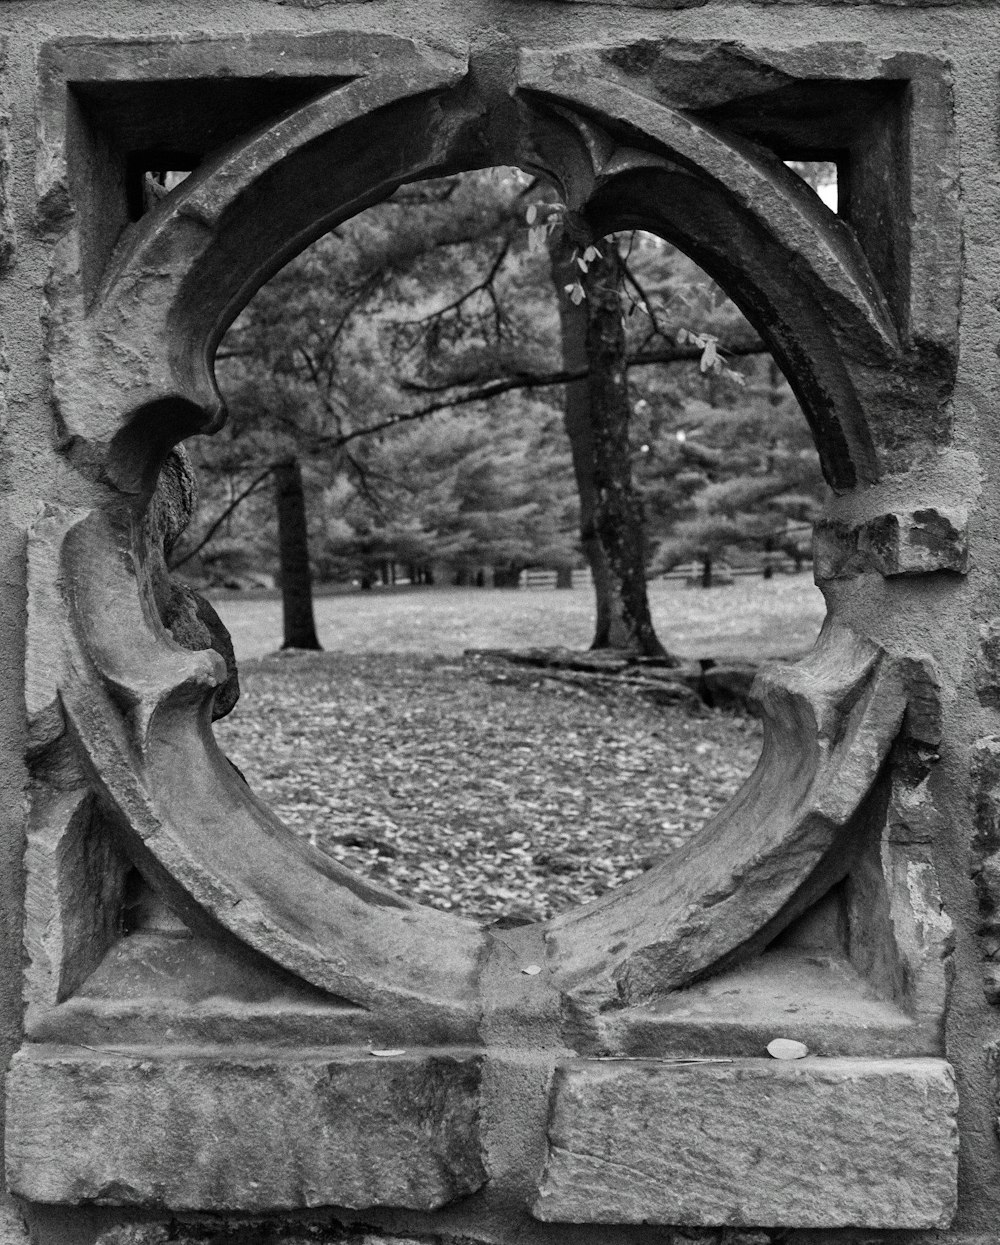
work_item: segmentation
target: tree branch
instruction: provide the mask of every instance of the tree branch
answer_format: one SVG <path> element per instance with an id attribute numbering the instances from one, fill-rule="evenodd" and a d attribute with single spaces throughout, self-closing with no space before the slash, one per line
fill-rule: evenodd
<path id="1" fill-rule="evenodd" d="M 355 456 L 345 449 L 344 457 L 355 474 L 358 488 L 362 495 L 381 518 L 385 520 L 386 512 L 381 500 L 375 492 L 371 485 L 368 472 Z"/>
<path id="2" fill-rule="evenodd" d="M 463 304 L 480 292 L 491 288 L 498 272 L 509 251 L 510 241 L 505 239 L 501 248 L 485 277 L 477 284 L 465 291 L 449 304 L 423 317 L 391 320 L 393 327 L 408 327 L 428 324 L 445 316 L 450 312 L 459 310 Z"/>
<path id="3" fill-rule="evenodd" d="M 702 357 L 703 349 L 697 346 L 671 344 L 661 348 L 643 351 L 627 359 L 626 366 L 630 367 L 698 360 Z M 763 341 L 756 336 L 725 345 L 719 344 L 718 351 L 721 356 L 744 357 L 770 353 Z"/>
<path id="4" fill-rule="evenodd" d="M 534 374 L 519 374 L 486 383 L 473 390 L 439 399 L 413 411 L 396 413 L 376 423 L 313 439 L 310 449 L 315 450 L 342 449 L 353 441 L 427 418 L 437 413 L 488 400 L 509 392 L 538 389 L 568 384 L 589 377 L 589 368 Z M 646 350 L 626 360 L 627 367 L 698 361 L 703 353 L 701 347 L 686 345 L 669 345 L 657 350 Z M 228 516 L 265 481 L 275 466 L 271 464 L 219 515 L 196 546 L 170 566 L 175 569 L 187 562 L 205 547 Z M 743 357 L 768 352 L 760 338 L 750 338 L 724 347 L 723 354 Z M 409 382 L 407 389 L 424 394 L 443 393 L 456 388 L 455 384 L 425 385 Z M 369 492 L 365 470 L 353 456 L 347 455 L 349 463 L 359 478 L 363 492 Z M 341 423 L 338 413 L 331 411 L 337 422 Z"/>
<path id="5" fill-rule="evenodd" d="M 642 284 L 635 275 L 626 258 L 623 262 L 623 269 L 627 282 L 632 285 L 645 309 L 654 331 L 654 335 L 666 336 L 660 324 L 653 302 Z M 628 252 L 631 253 L 631 244 Z"/>
<path id="6" fill-rule="evenodd" d="M 587 378 L 590 369 L 584 368 L 571 371 L 562 371 L 540 374 L 516 373 L 511 377 L 484 385 L 480 391 L 487 397 L 518 388 L 534 388 L 567 383 Z M 703 348 L 696 345 L 670 344 L 658 349 L 642 351 L 626 358 L 626 368 L 683 362 L 698 362 L 703 354 Z M 769 353 L 765 344 L 757 337 L 718 347 L 722 356 L 743 357 Z M 443 393 L 470 382 L 446 381 L 431 385 L 409 380 L 402 383 L 402 387 L 411 392 L 424 394 Z M 463 397 L 463 402 L 476 400 L 475 396 Z"/>
<path id="7" fill-rule="evenodd" d="M 271 463 L 227 506 L 210 526 L 200 541 L 180 559 L 169 561 L 169 570 L 176 570 L 198 554 L 210 541 L 226 519 L 236 510 L 238 506 L 258 488 L 270 475 L 277 464 Z"/>
<path id="8" fill-rule="evenodd" d="M 446 398 L 429 404 L 413 411 L 394 414 L 374 424 L 359 427 L 332 437 L 317 438 L 312 444 L 312 449 L 337 449 L 359 438 L 379 433 L 404 424 L 421 420 L 439 412 L 482 401 L 516 390 L 545 387 L 567 383 L 587 375 L 586 371 L 576 372 L 556 372 L 539 376 L 519 376 L 486 384 L 471 392 Z M 431 386 L 425 392 L 435 392 Z"/>

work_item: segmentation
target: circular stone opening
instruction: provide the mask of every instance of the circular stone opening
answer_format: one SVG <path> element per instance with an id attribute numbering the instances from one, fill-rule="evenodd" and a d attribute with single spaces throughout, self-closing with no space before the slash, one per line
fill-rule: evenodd
<path id="1" fill-rule="evenodd" d="M 211 599 L 233 637 L 244 691 L 239 707 L 215 726 L 220 745 L 292 830 L 356 870 L 420 901 L 479 920 L 545 919 L 636 875 L 685 842 L 741 786 L 759 750 L 759 728 L 748 712 L 747 690 L 759 661 L 802 654 L 816 637 L 824 606 L 808 572 L 810 523 L 825 499 L 815 448 L 780 370 L 732 303 L 691 261 L 661 239 L 635 231 L 592 242 L 545 186 L 510 168 L 416 183 L 336 229 L 290 263 L 250 304 L 219 348 L 217 372 L 232 415 L 221 434 L 189 443 L 202 489 L 201 509 L 170 561 Z M 593 513 L 593 497 L 624 480 L 642 515 L 632 560 L 642 568 L 649 627 L 620 604 L 629 563 L 613 546 L 628 511 Z M 603 405 L 588 434 L 618 475 L 588 479 L 579 424 L 587 402 Z"/>

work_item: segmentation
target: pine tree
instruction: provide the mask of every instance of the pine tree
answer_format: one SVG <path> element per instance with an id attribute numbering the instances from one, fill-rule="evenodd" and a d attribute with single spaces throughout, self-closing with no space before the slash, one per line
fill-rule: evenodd
<path id="1" fill-rule="evenodd" d="M 273 515 L 266 512 L 267 480 L 291 456 L 300 463 L 308 520 L 296 530 L 313 545 L 298 561 L 327 574 L 352 574 L 369 583 L 401 563 L 417 578 L 427 578 L 435 561 L 463 579 L 490 565 L 499 581 L 534 561 L 568 569 L 574 559 L 572 522 L 579 513 L 598 592 L 597 642 L 661 653 L 644 607 L 647 547 L 643 510 L 652 507 L 653 535 L 662 543 L 670 524 L 699 519 L 690 497 L 713 479 L 682 459 L 676 500 L 663 505 L 671 472 L 662 451 L 662 430 L 681 421 L 690 402 L 729 403 L 735 355 L 760 353 L 761 344 L 733 306 L 674 248 L 645 234 L 624 235 L 591 265 L 571 245 L 560 261 L 584 296 L 556 298 L 547 250 L 536 246 L 538 227 L 525 228 L 525 203 L 551 211 L 543 190 L 515 171 L 486 171 L 409 187 L 314 244 L 260 291 L 222 343 L 219 368 L 232 416 L 229 427 L 198 452 L 211 517 L 175 556 L 183 563 L 205 542 L 258 565 L 282 547 Z M 596 433 L 571 414 L 581 392 L 604 414 Z M 557 449 L 552 435 L 561 414 L 572 436 Z M 570 450 L 580 492 L 577 506 L 569 494 Z M 731 521 L 731 506 L 722 497 L 712 519 Z M 575 318 L 576 348 L 567 352 L 567 327 Z M 627 581 L 634 601 L 626 610 L 622 588 Z M 531 469 L 544 461 L 544 482 Z"/>
<path id="2" fill-rule="evenodd" d="M 714 565 L 727 555 L 751 552 L 766 558 L 780 550 L 801 564 L 813 521 L 821 510 L 826 491 L 812 439 L 802 413 L 787 392 L 778 406 L 752 394 L 735 406 L 715 406 L 689 401 L 672 430 L 665 428 L 653 446 L 648 470 L 657 478 L 648 498 L 655 532 L 660 538 L 653 569 L 664 570 L 691 558 L 700 563 L 703 586 L 711 586 Z"/>

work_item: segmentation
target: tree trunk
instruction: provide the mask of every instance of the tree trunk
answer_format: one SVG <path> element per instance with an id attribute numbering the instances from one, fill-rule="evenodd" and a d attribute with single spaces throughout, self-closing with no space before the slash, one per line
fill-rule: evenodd
<path id="1" fill-rule="evenodd" d="M 279 542 L 280 579 L 282 595 L 284 636 L 282 648 L 321 649 L 315 627 L 304 492 L 300 464 L 296 458 L 290 457 L 276 465 L 274 470 Z"/>
<path id="2" fill-rule="evenodd" d="M 596 601 L 596 623 L 592 649 L 609 648 L 644 656 L 669 657 L 654 632 L 646 593 L 644 510 L 633 483 L 629 445 L 630 410 L 625 371 L 625 338 L 618 292 L 623 265 L 616 247 L 608 240 L 601 244 L 602 258 L 596 259 L 584 275 L 573 260 L 574 244 L 565 236 L 552 251 L 552 276 L 559 304 L 564 369 L 590 369 L 589 378 L 566 385 L 564 416 L 579 496 L 581 544 L 593 576 Z M 580 280 L 587 295 L 577 306 L 569 297 L 564 287 Z"/>

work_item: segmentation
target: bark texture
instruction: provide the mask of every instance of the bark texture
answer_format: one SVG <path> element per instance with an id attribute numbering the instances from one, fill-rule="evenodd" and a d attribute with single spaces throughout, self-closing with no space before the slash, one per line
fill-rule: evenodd
<path id="1" fill-rule="evenodd" d="M 626 345 L 618 293 L 624 267 L 618 249 L 609 241 L 602 245 L 602 255 L 582 274 L 573 256 L 577 248 L 566 235 L 553 249 L 552 273 L 559 303 L 564 368 L 568 370 L 589 369 L 587 378 L 566 385 L 564 418 L 579 496 L 581 544 L 593 576 L 596 601 L 596 623 L 592 649 L 610 648 L 643 656 L 665 658 L 669 656 L 654 632 L 646 591 L 644 515 L 642 501 L 633 483 L 629 445 L 630 410 L 625 367 Z M 587 297 L 575 304 L 565 288 L 579 279 Z"/>
<path id="2" fill-rule="evenodd" d="M 275 491 L 279 533 L 280 578 L 283 608 L 283 649 L 294 648 L 321 650 L 315 626 L 305 504 L 301 467 L 297 459 L 291 456 L 275 466 Z"/>

